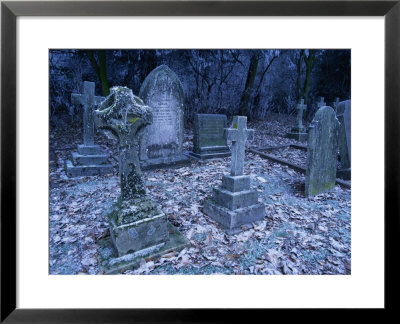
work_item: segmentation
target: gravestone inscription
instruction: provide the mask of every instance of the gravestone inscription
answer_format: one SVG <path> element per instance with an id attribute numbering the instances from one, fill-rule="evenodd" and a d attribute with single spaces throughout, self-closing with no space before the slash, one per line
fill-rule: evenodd
<path id="1" fill-rule="evenodd" d="M 307 150 L 307 164 L 305 184 L 305 196 L 312 196 L 323 192 L 328 191 L 335 186 L 337 165 L 338 136 L 339 128 L 339 122 L 333 109 L 328 106 L 324 106 L 317 111 L 312 122 L 309 127 L 309 134 Z"/>
<path id="2" fill-rule="evenodd" d="M 101 260 L 101 265 L 109 271 L 122 262 L 124 268 L 128 267 L 127 260 L 132 265 L 144 256 L 157 252 L 170 241 L 167 217 L 160 208 L 146 193 L 146 189 L 140 167 L 138 154 L 139 148 L 139 137 L 146 127 L 152 123 L 152 110 L 138 97 L 134 96 L 131 90 L 125 87 L 115 87 L 110 90 L 110 94 L 100 105 L 94 116 L 97 127 L 106 130 L 108 135 L 116 137 L 119 144 L 119 153 L 121 193 L 119 199 L 107 216 L 109 223 L 112 242 L 118 254 L 113 258 L 106 258 Z M 175 248 L 169 245 L 168 249 Z"/>
<path id="3" fill-rule="evenodd" d="M 150 126 L 146 128 L 140 141 L 140 159 L 142 169 L 150 169 L 160 167 L 166 167 L 181 164 L 189 163 L 189 158 L 183 154 L 183 119 L 185 98 L 182 85 L 176 74 L 167 65 L 161 65 L 152 71 L 145 79 L 141 87 L 139 95 L 147 105 L 151 107 L 153 115 L 153 122 Z"/>
<path id="4" fill-rule="evenodd" d="M 69 177 L 103 175 L 112 172 L 112 166 L 107 161 L 107 156 L 101 152 L 100 146 L 94 144 L 94 129 L 93 112 L 95 108 L 105 97 L 95 96 L 95 83 L 86 81 L 84 83 L 84 90 L 82 94 L 71 94 L 71 100 L 74 105 L 83 105 L 83 144 L 77 146 L 77 152 L 72 152 L 70 159 L 65 161 L 65 169 L 66 173 Z"/>
<path id="5" fill-rule="evenodd" d="M 231 158 L 231 173 L 223 175 L 222 182 L 222 187 L 214 189 L 213 197 L 205 202 L 204 207 L 204 211 L 221 225 L 228 234 L 234 234 L 241 231 L 242 227 L 254 222 L 262 219 L 265 215 L 265 206 L 258 202 L 258 195 L 257 191 L 250 189 L 250 177 L 243 174 L 245 150 L 245 142 L 254 138 L 254 130 L 247 129 L 247 117 L 241 116 L 234 116 L 231 128 L 225 128 L 225 135 L 228 141 L 232 141 Z"/>
<path id="6" fill-rule="evenodd" d="M 226 138 L 224 138 L 224 129 L 227 128 L 227 119 L 226 115 L 220 114 L 196 114 L 194 121 L 193 151 L 188 154 L 198 159 L 205 159 L 225 157 L 230 155 L 230 151 L 227 142 Z"/>
<path id="7" fill-rule="evenodd" d="M 339 132 L 339 140 L 338 140 L 341 168 L 337 172 L 337 176 L 343 179 L 347 180 L 351 180 L 351 100 L 345 100 L 347 101 L 340 102 L 337 107 L 337 117 L 340 123 Z"/>

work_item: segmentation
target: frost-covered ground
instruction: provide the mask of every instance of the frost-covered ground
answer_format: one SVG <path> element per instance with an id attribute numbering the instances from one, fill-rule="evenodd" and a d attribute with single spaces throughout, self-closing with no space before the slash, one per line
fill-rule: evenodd
<path id="1" fill-rule="evenodd" d="M 194 162 L 188 167 L 144 172 L 149 195 L 161 205 L 169 220 L 190 241 L 191 246 L 178 253 L 170 253 L 159 258 L 144 260 L 137 270 L 124 272 L 128 274 L 350 274 L 351 244 L 350 190 L 336 186 L 332 192 L 309 198 L 304 197 L 304 176 L 282 165 L 271 162 L 251 153 L 246 153 L 245 174 L 251 175 L 251 186 L 260 193 L 260 198 L 266 205 L 266 217 L 251 228 L 232 236 L 226 235 L 218 225 L 202 211 L 202 202 L 211 196 L 212 188 L 220 184 L 222 174 L 229 172 L 230 158 L 202 163 Z M 65 175 L 63 168 L 63 158 L 80 143 L 81 135 L 78 126 L 65 125 L 52 131 L 50 146 L 54 154 L 50 166 L 50 274 L 99 274 L 96 240 L 109 234 L 104 212 L 119 195 L 119 181 L 117 173 L 116 145 L 98 134 L 96 140 L 110 156 L 110 161 L 115 167 L 115 175 L 69 179 Z M 256 136 L 250 147 L 261 147 L 297 143 L 282 136 L 289 130 L 291 124 L 282 117 L 276 116 L 265 122 L 250 123 L 249 127 L 255 128 Z M 304 152 L 291 149 L 290 154 L 294 160 L 304 161 Z M 185 135 L 185 149 L 190 147 L 191 135 L 189 131 Z M 280 149 L 272 154 L 279 156 Z"/>

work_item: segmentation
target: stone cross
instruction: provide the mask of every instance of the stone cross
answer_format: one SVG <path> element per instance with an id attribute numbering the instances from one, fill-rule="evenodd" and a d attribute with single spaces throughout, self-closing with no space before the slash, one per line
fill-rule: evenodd
<path id="1" fill-rule="evenodd" d="M 151 124 L 153 118 L 151 110 L 139 97 L 133 95 L 132 91 L 126 87 L 115 87 L 110 89 L 110 93 L 94 112 L 94 119 L 97 127 L 112 132 L 107 134 L 119 140 L 119 168 L 121 183 L 121 197 L 123 201 L 128 201 L 136 198 L 145 196 L 146 192 L 145 185 L 143 180 L 139 162 L 139 138 L 146 126 Z"/>
<path id="2" fill-rule="evenodd" d="M 303 118 L 303 111 L 307 109 L 307 105 L 304 104 L 304 99 L 301 99 L 299 104 L 296 106 L 297 112 L 297 120 L 298 128 L 301 129 L 303 128 L 302 120 Z"/>
<path id="3" fill-rule="evenodd" d="M 337 108 L 340 101 L 340 98 L 338 97 L 336 97 L 334 104 L 333 102 L 334 110 L 337 111 Z"/>
<path id="4" fill-rule="evenodd" d="M 95 83 L 91 82 L 85 81 L 83 94 L 77 94 L 73 93 L 71 96 L 71 102 L 75 105 L 79 104 L 83 105 L 83 138 L 85 146 L 90 146 L 94 145 L 94 132 L 93 111 L 96 105 L 102 101 L 104 97 L 95 96 Z"/>
<path id="5" fill-rule="evenodd" d="M 320 102 L 317 103 L 318 108 L 320 108 L 327 105 L 326 104 L 324 101 L 324 97 L 321 97 Z"/>
<path id="6" fill-rule="evenodd" d="M 232 124 L 232 128 L 225 128 L 225 135 L 226 139 L 232 141 L 231 164 L 231 176 L 238 176 L 243 175 L 245 148 L 246 140 L 252 140 L 254 136 L 254 129 L 247 129 L 247 117 L 243 116 L 234 116 Z"/>

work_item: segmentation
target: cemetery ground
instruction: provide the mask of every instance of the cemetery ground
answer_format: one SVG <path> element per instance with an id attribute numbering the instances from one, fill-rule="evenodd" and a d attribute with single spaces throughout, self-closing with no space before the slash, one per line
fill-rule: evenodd
<path id="1" fill-rule="evenodd" d="M 235 235 L 227 235 L 217 223 L 203 212 L 203 202 L 212 196 L 212 189 L 221 185 L 222 175 L 230 171 L 230 157 L 202 162 L 192 160 L 190 165 L 178 168 L 143 171 L 149 196 L 160 205 L 171 223 L 190 241 L 190 246 L 179 252 L 171 252 L 153 259 L 144 259 L 137 270 L 125 270 L 124 274 L 331 274 L 351 274 L 351 190 L 337 185 L 332 191 L 308 198 L 304 196 L 304 174 L 246 151 L 244 174 L 251 176 L 251 187 L 259 192 L 259 200 L 266 205 L 266 217 L 252 226 Z M 68 120 L 59 120 L 56 127 L 51 127 L 50 135 L 49 198 L 49 274 L 99 274 L 97 241 L 109 235 L 108 224 L 105 214 L 120 194 L 118 170 L 118 149 L 116 144 L 98 132 L 95 137 L 95 141 L 107 155 L 114 170 L 112 174 L 101 176 L 69 178 L 65 174 L 64 161 L 82 140 L 82 124 Z M 295 122 L 293 117 L 271 115 L 267 121 L 249 123 L 248 127 L 255 130 L 255 139 L 247 143 L 248 148 L 272 147 L 288 144 L 305 144 L 284 137 Z M 286 147 L 269 153 L 298 165 L 305 167 L 306 152 L 292 147 Z M 192 146 L 192 127 L 184 129 L 184 150 L 189 151 Z"/>

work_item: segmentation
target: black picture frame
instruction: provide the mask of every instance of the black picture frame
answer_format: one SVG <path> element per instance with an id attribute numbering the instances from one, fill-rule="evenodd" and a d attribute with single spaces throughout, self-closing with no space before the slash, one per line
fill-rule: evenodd
<path id="1" fill-rule="evenodd" d="M 236 319 L 238 313 L 251 312 L 251 317 L 255 319 L 262 310 L 215 310 L 210 314 L 201 310 L 161 310 L 103 309 L 99 310 L 85 309 L 16 309 L 16 303 L 16 165 L 16 31 L 16 17 L 21 16 L 385 16 L 385 206 L 385 309 L 392 309 L 396 307 L 395 300 L 390 297 L 398 285 L 398 277 L 392 264 L 398 257 L 397 240 L 399 236 L 399 197 L 399 162 L 400 148 L 399 144 L 400 108 L 400 0 L 390 1 L 221 1 L 182 1 L 102 1 L 98 2 L 86 1 L 71 2 L 55 1 L 1 1 L 1 8 L 1 318 L 1 322 L 10 323 L 72 323 L 179 322 L 223 322 Z"/>

